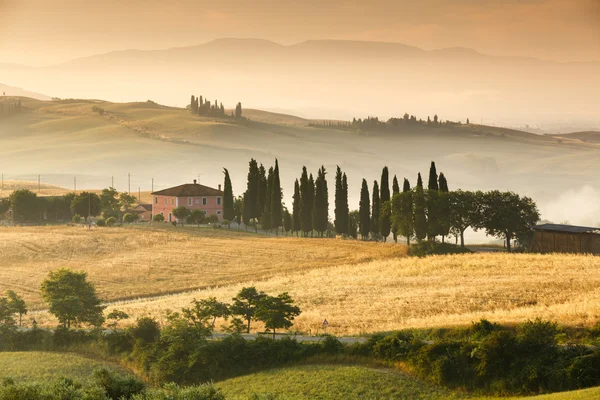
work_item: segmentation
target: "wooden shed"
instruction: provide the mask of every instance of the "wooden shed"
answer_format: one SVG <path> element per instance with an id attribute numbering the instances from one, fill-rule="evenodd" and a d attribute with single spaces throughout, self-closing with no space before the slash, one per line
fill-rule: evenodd
<path id="1" fill-rule="evenodd" d="M 565 225 L 553 224 L 543 224 L 532 227 L 534 234 L 531 249 L 532 252 L 546 253 L 577 253 L 600 254 L 600 228 Z"/>

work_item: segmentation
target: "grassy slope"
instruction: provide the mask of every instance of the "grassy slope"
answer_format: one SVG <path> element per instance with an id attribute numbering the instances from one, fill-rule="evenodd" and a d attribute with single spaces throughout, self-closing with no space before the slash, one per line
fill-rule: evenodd
<path id="1" fill-rule="evenodd" d="M 371 368 L 362 366 L 312 365 L 277 369 L 226 380 L 216 384 L 226 395 L 228 399 L 247 399 L 254 394 L 277 394 L 279 400 L 322 399 L 320 400 L 347 399 L 418 399 L 429 400 L 462 399 L 491 400 L 495 399 L 512 400 L 534 399 L 539 400 L 594 400 L 600 397 L 600 388 L 595 388 L 577 391 L 530 397 L 482 397 L 468 395 L 433 386 L 391 369 Z"/>
<path id="2" fill-rule="evenodd" d="M 94 360 L 73 354 L 63 353 L 33 352 L 0 352 L 0 378 L 8 377 L 18 381 L 50 381 L 63 376 L 81 380 L 88 378 L 95 369 L 103 367 L 112 368 L 116 368 L 114 365 Z"/>
<path id="3" fill-rule="evenodd" d="M 555 139 L 490 127 L 472 126 L 458 130 L 416 128 L 400 134 L 386 135 L 360 135 L 352 132 L 307 128 L 299 118 L 248 109 L 248 116 L 254 121 L 244 125 L 194 116 L 184 110 L 147 103 L 118 104 L 92 101 L 52 102 L 28 100 L 24 102 L 29 111 L 3 120 L 0 129 L 3 146 L 3 156 L 0 165 L 7 179 L 31 179 L 42 173 L 42 181 L 71 188 L 74 174 L 78 176 L 78 187 L 97 188 L 108 186 L 112 175 L 119 190 L 127 189 L 127 172 L 132 174 L 132 189 L 149 190 L 151 178 L 155 178 L 155 188 L 159 189 L 190 181 L 198 176 L 206 184 L 215 186 L 222 181 L 221 167 L 230 169 L 235 194 L 243 192 L 249 157 L 253 157 L 269 166 L 277 156 L 280 163 L 284 199 L 290 204 L 294 179 L 299 175 L 303 164 L 312 172 L 323 164 L 332 173 L 339 164 L 349 176 L 350 203 L 357 205 L 361 179 L 379 179 L 382 166 L 387 164 L 400 179 L 405 176 L 414 182 L 417 171 L 426 172 L 430 160 L 436 160 L 439 169 L 448 176 L 453 187 L 486 189 L 492 187 L 525 191 L 529 194 L 548 193 L 548 188 L 558 191 L 574 185 L 593 184 L 600 180 L 593 172 L 599 148 L 591 144 L 559 144 Z M 95 106 L 103 108 L 107 114 L 103 116 L 91 110 Z"/>

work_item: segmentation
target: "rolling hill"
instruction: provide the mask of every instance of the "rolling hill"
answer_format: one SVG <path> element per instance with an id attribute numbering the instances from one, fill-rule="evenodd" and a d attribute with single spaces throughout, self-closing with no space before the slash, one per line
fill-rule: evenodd
<path id="1" fill-rule="evenodd" d="M 198 117 L 181 108 L 163 106 L 153 102 L 114 103 L 97 100 L 70 100 L 47 102 L 23 98 L 24 112 L 2 119 L 0 130 L 3 150 L 0 167 L 5 179 L 37 181 L 38 174 L 42 175 L 42 182 L 72 188 L 76 176 L 78 189 L 99 189 L 110 185 L 113 177 L 118 190 L 128 190 L 128 173 L 131 173 L 131 191 L 151 191 L 153 177 L 155 190 L 198 179 L 211 187 L 222 182 L 222 167 L 229 168 L 235 194 L 240 195 L 245 189 L 248 160 L 252 157 L 268 166 L 279 158 L 285 203 L 290 207 L 294 180 L 299 177 L 303 164 L 313 173 L 323 164 L 331 176 L 338 164 L 348 175 L 351 209 L 357 208 L 361 180 L 365 178 L 370 182 L 379 178 L 384 164 L 400 179 L 407 177 L 414 185 L 417 172 L 426 173 L 432 159 L 448 178 L 451 189 L 508 189 L 532 196 L 544 210 L 544 204 L 555 200 L 561 193 L 587 185 L 600 186 L 600 179 L 595 172 L 600 146 L 593 143 L 572 143 L 556 138 L 512 130 L 476 125 L 448 128 L 414 127 L 398 133 L 366 133 L 307 127 L 308 121 L 296 117 L 256 110 L 244 110 L 249 121 L 235 124 L 233 120 Z M 600 216 L 583 214 L 581 209 L 570 219 L 572 223 L 597 224 Z"/>
<path id="2" fill-rule="evenodd" d="M 598 63 L 555 63 L 529 58 L 488 56 L 469 49 L 453 48 L 428 51 L 398 43 L 316 40 L 289 45 L 254 39 L 219 39 L 202 45 L 151 51 L 132 50 L 112 52 L 73 60 L 63 64 L 40 68 L 30 68 L 14 66 L 0 67 L 0 73 L 6 81 L 64 98 L 100 98 L 116 101 L 151 99 L 165 104 L 182 106 L 192 93 L 216 97 L 230 105 L 240 101 L 246 106 L 257 108 L 280 108 L 317 118 L 350 118 L 376 114 L 389 117 L 407 112 L 423 117 L 436 113 L 444 118 L 465 120 L 469 117 L 513 125 L 546 121 L 572 120 L 597 122 L 600 105 L 600 78 L 597 72 L 600 67 Z"/>

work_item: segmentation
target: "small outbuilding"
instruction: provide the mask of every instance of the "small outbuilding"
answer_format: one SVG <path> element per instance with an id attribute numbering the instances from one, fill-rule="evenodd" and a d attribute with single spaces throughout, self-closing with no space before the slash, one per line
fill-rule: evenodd
<path id="1" fill-rule="evenodd" d="M 600 254 L 600 228 L 553 224 L 543 224 L 532 227 L 534 234 L 531 249 L 532 252 L 545 253 L 575 253 Z"/>

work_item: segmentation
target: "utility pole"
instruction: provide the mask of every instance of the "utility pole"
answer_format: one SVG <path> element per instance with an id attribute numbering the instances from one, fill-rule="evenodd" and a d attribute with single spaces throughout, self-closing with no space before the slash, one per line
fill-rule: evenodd
<path id="1" fill-rule="evenodd" d="M 152 178 L 152 191 L 150 192 L 154 192 L 154 178 Z"/>

